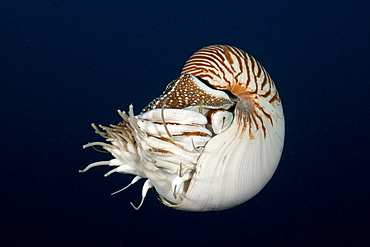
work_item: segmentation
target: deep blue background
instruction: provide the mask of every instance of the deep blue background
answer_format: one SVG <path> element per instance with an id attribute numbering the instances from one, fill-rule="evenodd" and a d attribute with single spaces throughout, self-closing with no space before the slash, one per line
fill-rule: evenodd
<path id="1" fill-rule="evenodd" d="M 370 1 L 295 1 L 291 0 L 271 1 L 93 1 L 81 0 L 19 1 L 0 1 L 0 93 L 1 163 L 0 186 L 1 246 L 159 246 L 348 246 L 369 246 L 369 207 L 369 95 L 370 84 L 369 19 Z M 275 81 L 282 99 L 286 118 L 286 144 L 280 165 L 272 180 L 260 194 L 245 204 L 227 211 L 206 213 L 187 213 L 164 207 L 150 191 L 143 207 L 136 212 L 128 202 L 140 203 L 141 186 L 136 186 L 115 196 L 109 194 L 126 185 L 133 177 L 116 174 L 104 179 L 107 168 L 96 168 L 83 175 L 77 171 L 93 161 L 109 159 L 109 155 L 96 152 L 92 149 L 82 150 L 82 144 L 100 139 L 90 126 L 91 122 L 106 124 L 120 122 L 116 109 L 127 110 L 129 104 L 133 102 L 137 112 L 164 90 L 167 83 L 178 76 L 184 63 L 192 53 L 209 44 L 228 44 L 236 46 L 255 56 L 265 67 Z"/>

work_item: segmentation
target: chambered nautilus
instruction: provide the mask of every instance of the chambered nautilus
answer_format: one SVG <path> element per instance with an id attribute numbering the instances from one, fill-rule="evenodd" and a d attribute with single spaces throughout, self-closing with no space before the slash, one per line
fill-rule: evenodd
<path id="1" fill-rule="evenodd" d="M 168 84 L 162 95 L 154 100 L 135 117 L 132 104 L 127 113 L 118 111 L 123 120 L 120 124 L 108 127 L 92 125 L 98 134 L 105 138 L 107 142 L 92 142 L 83 147 L 101 146 L 113 155 L 113 160 L 90 163 L 81 173 L 95 166 L 106 165 L 114 167 L 105 177 L 115 172 L 135 175 L 130 184 L 117 192 L 125 189 L 144 177 L 146 180 L 143 185 L 141 202 L 136 209 L 141 207 L 148 190 L 152 188 L 162 203 L 176 209 L 190 211 L 216 211 L 231 208 L 243 203 L 259 193 L 272 177 L 278 165 L 282 153 L 284 140 L 284 117 L 281 101 L 274 83 L 268 73 L 252 56 L 237 48 L 226 45 L 211 45 L 203 48 L 193 54 L 185 64 L 179 77 Z"/>

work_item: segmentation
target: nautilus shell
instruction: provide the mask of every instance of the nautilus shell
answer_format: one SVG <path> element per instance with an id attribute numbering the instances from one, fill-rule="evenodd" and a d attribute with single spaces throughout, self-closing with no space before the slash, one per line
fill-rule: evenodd
<path id="1" fill-rule="evenodd" d="M 87 144 L 83 148 L 100 145 L 115 157 L 108 161 L 95 162 L 87 166 L 82 172 L 99 165 L 108 165 L 116 168 L 106 173 L 105 177 L 115 172 L 135 175 L 131 183 L 120 191 L 135 183 L 142 178 L 146 179 L 142 189 L 142 201 L 136 209 L 142 206 L 147 191 L 152 188 L 162 203 L 176 209 L 190 211 L 211 211 L 224 210 L 242 204 L 260 192 L 272 177 L 278 165 L 282 153 L 284 140 L 284 116 L 281 101 L 275 85 L 267 72 L 254 58 L 238 48 L 225 45 L 213 45 L 201 49 L 191 56 L 184 66 L 179 77 L 168 84 L 162 95 L 154 100 L 135 117 L 132 104 L 127 113 L 118 111 L 123 121 L 117 125 L 94 127 L 97 133 L 106 139 L 107 143 L 101 142 L 94 142 Z"/>

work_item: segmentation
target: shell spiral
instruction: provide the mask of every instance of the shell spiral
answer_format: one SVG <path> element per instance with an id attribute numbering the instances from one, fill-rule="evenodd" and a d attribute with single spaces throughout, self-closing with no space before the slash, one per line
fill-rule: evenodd
<path id="1" fill-rule="evenodd" d="M 160 200 L 166 205 L 180 210 L 195 211 L 214 211 L 232 208 L 245 202 L 261 191 L 273 175 L 277 167 L 282 153 L 284 141 L 284 115 L 281 101 L 274 83 L 268 73 L 252 56 L 237 48 L 225 45 L 215 45 L 202 48 L 191 56 L 182 69 L 180 77 L 169 83 L 162 95 L 155 99 L 135 117 L 132 105 L 128 114 L 119 111 L 124 121 L 120 124 L 109 127 L 101 126 L 102 131 L 93 125 L 97 133 L 107 139 L 111 144 L 95 142 L 84 146 L 101 145 L 115 157 L 111 160 L 93 163 L 86 167 L 82 172 L 99 165 L 108 165 L 117 167 L 105 175 L 117 172 L 136 175 L 129 185 L 133 184 L 143 177 L 147 179 L 143 186 L 141 206 L 149 188 L 153 188 Z"/>

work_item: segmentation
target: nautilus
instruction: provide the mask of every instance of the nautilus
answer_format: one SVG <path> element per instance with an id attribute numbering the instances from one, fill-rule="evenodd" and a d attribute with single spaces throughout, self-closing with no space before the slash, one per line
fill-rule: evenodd
<path id="1" fill-rule="evenodd" d="M 119 192 L 134 184 L 141 179 L 145 179 L 143 185 L 140 205 L 133 207 L 138 209 L 142 206 L 148 190 L 152 188 L 159 199 L 164 205 L 180 210 L 200 212 L 224 210 L 240 205 L 259 193 L 272 177 L 279 163 L 283 149 L 285 128 L 282 103 L 274 83 L 270 76 L 255 58 L 238 48 L 226 45 L 211 45 L 203 48 L 193 54 L 185 64 L 178 78 L 168 84 L 162 95 L 152 101 L 137 116 L 133 108 L 130 104 L 128 113 L 118 110 L 123 122 L 108 127 L 92 125 L 96 132 L 107 141 L 88 143 L 83 147 L 100 146 L 113 156 L 111 160 L 92 163 L 79 172 L 85 172 L 93 167 L 104 165 L 115 167 L 104 176 L 114 173 L 130 174 L 134 175 L 133 180 Z"/>

